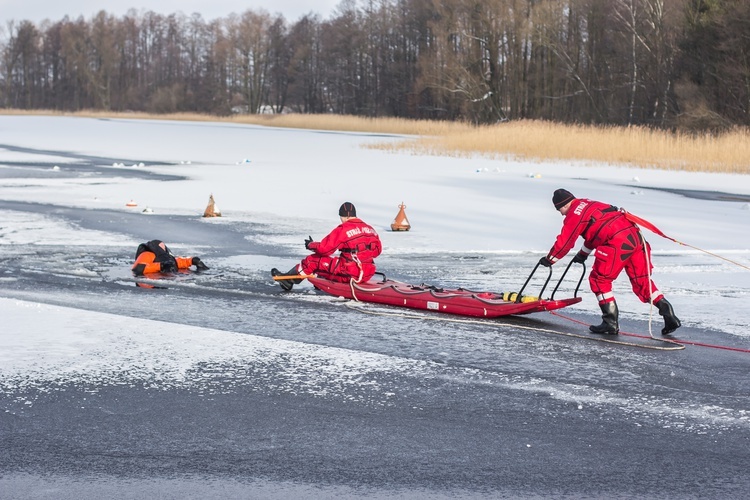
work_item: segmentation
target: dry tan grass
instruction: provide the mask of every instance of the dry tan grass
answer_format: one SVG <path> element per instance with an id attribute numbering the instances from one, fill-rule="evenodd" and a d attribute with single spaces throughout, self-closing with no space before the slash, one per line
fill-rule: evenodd
<path id="1" fill-rule="evenodd" d="M 469 126 L 464 124 L 441 121 L 419 120 L 386 117 L 382 118 L 369 118 L 346 115 L 319 115 L 286 114 L 282 115 L 243 115 L 231 118 L 233 122 L 255 124 L 279 127 L 357 132 L 408 135 L 431 136 L 443 136 L 461 131 L 469 131 L 473 129 Z"/>
<path id="2" fill-rule="evenodd" d="M 63 112 L 36 110 L 32 111 L 18 110 L 0 110 L 0 114 L 75 116 L 79 117 L 195 121 L 241 123 L 276 127 L 355 132 L 430 136 L 447 134 L 462 130 L 471 130 L 471 126 L 447 122 L 420 120 L 410 120 L 399 118 L 369 118 L 343 115 L 317 115 L 295 114 L 269 115 L 234 115 L 226 117 L 194 113 L 153 114 L 137 112 L 113 112 L 95 111 Z"/>
<path id="3" fill-rule="evenodd" d="M 738 129 L 719 135 L 692 135 L 654 130 L 642 127 L 604 127 L 565 125 L 536 121 L 519 121 L 489 126 L 479 127 L 472 130 L 435 137 L 423 137 L 410 143 L 382 146 L 445 155 L 466 155 L 479 154 L 491 157 L 503 157 L 512 156 L 531 159 L 546 160 L 553 159 L 601 162 L 613 164 L 627 164 L 639 167 L 677 170 L 750 174 L 750 129 Z"/>
<path id="4" fill-rule="evenodd" d="M 520 121 L 484 126 L 474 126 L 464 123 L 393 118 L 366 118 L 353 116 L 288 114 L 280 115 L 240 115 L 223 118 L 209 115 L 190 113 L 155 115 L 143 113 L 117 113 L 94 111 L 63 113 L 47 111 L 27 111 L 0 110 L 1 114 L 63 115 L 68 116 L 227 122 L 290 128 L 410 135 L 418 137 L 395 143 L 376 144 L 369 147 L 387 150 L 410 151 L 414 153 L 450 156 L 466 156 L 479 155 L 496 158 L 513 157 L 542 160 L 569 160 L 626 164 L 644 168 L 750 174 L 750 130 L 740 128 L 718 135 L 692 135 L 654 130 L 642 127 L 603 127 L 559 124 L 539 121 Z"/>

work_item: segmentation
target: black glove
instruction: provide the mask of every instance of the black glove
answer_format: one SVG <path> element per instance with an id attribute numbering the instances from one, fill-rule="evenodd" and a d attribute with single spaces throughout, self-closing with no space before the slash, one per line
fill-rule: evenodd
<path id="1" fill-rule="evenodd" d="M 552 262 L 545 256 L 546 257 L 542 257 L 539 261 L 539 264 L 545 267 L 549 267 L 552 266 Z"/>
<path id="2" fill-rule="evenodd" d="M 583 263 L 587 258 L 589 254 L 586 253 L 582 251 L 580 251 L 573 257 L 572 262 L 577 263 Z"/>
<path id="3" fill-rule="evenodd" d="M 310 236 L 306 239 L 305 240 L 305 248 L 308 250 L 310 250 L 310 245 L 313 241 L 312 237 Z"/>
<path id="4" fill-rule="evenodd" d="M 197 269 L 202 271 L 210 269 L 201 261 L 202 260 L 198 257 L 193 257 L 192 260 L 192 265 L 194 265 Z"/>
<path id="5" fill-rule="evenodd" d="M 175 262 L 170 260 L 171 261 L 165 261 L 160 263 L 160 271 L 164 273 L 175 272 L 177 271 L 177 267 Z"/>

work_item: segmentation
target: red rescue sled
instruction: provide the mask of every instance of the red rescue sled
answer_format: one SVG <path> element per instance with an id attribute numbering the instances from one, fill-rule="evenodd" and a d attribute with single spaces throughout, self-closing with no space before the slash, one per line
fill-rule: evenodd
<path id="1" fill-rule="evenodd" d="M 373 279 L 362 283 L 340 283 L 317 277 L 307 278 L 317 290 L 336 296 L 359 301 L 465 316 L 492 318 L 510 315 L 519 315 L 560 309 L 579 302 L 583 299 L 576 296 L 569 298 L 554 300 L 554 291 L 550 300 L 537 297 L 522 296 L 523 287 L 519 293 L 510 293 L 480 292 L 463 289 L 446 289 L 424 284 L 413 285 L 388 279 L 380 273 L 376 273 L 382 276 L 382 280 Z M 544 292 L 549 279 L 548 277 L 540 295 Z"/>

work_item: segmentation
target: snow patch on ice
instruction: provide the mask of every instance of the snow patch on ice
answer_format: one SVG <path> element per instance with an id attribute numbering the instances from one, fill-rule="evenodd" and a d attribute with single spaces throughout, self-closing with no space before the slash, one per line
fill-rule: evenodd
<path id="1" fill-rule="evenodd" d="M 383 404 L 389 399 L 377 380 L 380 372 L 419 372 L 425 362 L 377 354 L 169 323 L 169 328 L 162 328 L 160 322 L 92 312 L 81 314 L 74 309 L 11 299 L 0 298 L 0 310 L 4 311 L 4 327 L 0 336 L 0 342 L 5 348 L 0 353 L 0 392 L 26 399 L 33 391 L 46 392 L 59 389 L 58 384 L 91 385 L 123 384 L 161 389 L 181 388 L 231 392 L 236 385 L 250 385 L 259 390 L 352 398 Z"/>
<path id="2" fill-rule="evenodd" d="M 84 229 L 44 215 L 6 210 L 0 210 L 0 218 L 3 222 L 0 226 L 0 245 L 18 245 L 31 244 L 43 246 L 54 246 L 58 245 L 75 246 L 89 246 L 93 240 L 98 245 L 103 246 L 138 245 L 133 240 L 106 232 Z"/>

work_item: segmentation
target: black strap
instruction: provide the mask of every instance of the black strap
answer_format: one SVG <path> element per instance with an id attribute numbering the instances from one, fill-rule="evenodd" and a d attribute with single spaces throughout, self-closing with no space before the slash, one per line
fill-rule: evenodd
<path id="1" fill-rule="evenodd" d="M 606 208 L 601 210 L 601 213 L 604 214 L 619 211 L 619 208 L 613 205 Z M 589 221 L 586 227 L 583 232 L 584 233 L 588 232 L 589 228 L 598 220 L 591 216 Z M 589 240 L 593 240 L 597 237 L 599 232 L 603 229 L 603 225 L 592 237 L 588 238 Z"/>
<path id="2" fill-rule="evenodd" d="M 154 262 L 172 262 L 176 265 L 176 259 L 168 247 L 164 244 L 164 249 L 159 245 L 163 242 L 160 240 L 152 240 L 144 244 L 139 245 L 137 252 L 137 256 L 145 250 L 142 247 L 151 252 L 155 254 Z"/>
<path id="3" fill-rule="evenodd" d="M 359 251 L 370 250 L 372 249 L 371 244 L 367 243 L 369 244 L 361 245 L 363 247 L 359 249 L 345 248 L 343 248 L 339 251 L 343 253 L 348 253 L 355 254 Z"/>
<path id="4" fill-rule="evenodd" d="M 150 251 L 148 247 L 145 243 L 140 243 L 136 251 L 135 257 L 136 261 L 137 259 L 140 255 L 141 254 L 146 251 Z"/>

